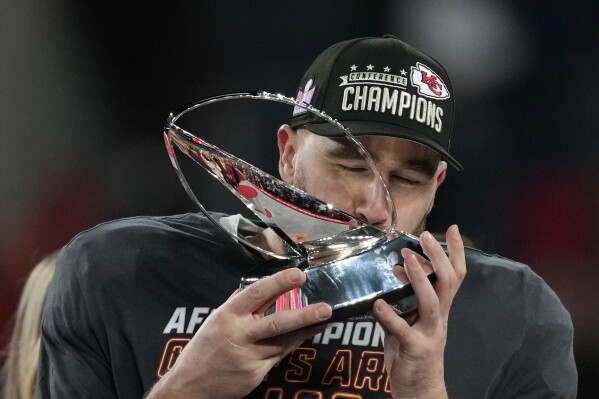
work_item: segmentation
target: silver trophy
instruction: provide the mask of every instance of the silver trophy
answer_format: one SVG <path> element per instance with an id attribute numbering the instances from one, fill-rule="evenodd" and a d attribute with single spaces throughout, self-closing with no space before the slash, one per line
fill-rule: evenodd
<path id="1" fill-rule="evenodd" d="M 370 311 L 374 300 L 382 298 L 392 305 L 398 314 L 413 322 L 417 313 L 417 302 L 410 284 L 403 283 L 394 276 L 392 271 L 394 266 L 404 264 L 400 249 L 407 247 L 424 256 L 416 237 L 395 229 L 395 207 L 383 178 L 377 169 L 374 161 L 362 144 L 348 129 L 324 113 L 303 102 L 277 94 L 262 92 L 222 95 L 194 102 L 169 115 L 164 130 L 164 138 L 169 156 L 181 182 L 191 199 L 214 224 L 246 245 L 263 254 L 265 262 L 241 278 L 240 289 L 288 267 L 298 267 L 306 273 L 306 284 L 280 296 L 264 314 L 270 314 L 284 310 L 301 308 L 313 303 L 326 302 L 334 309 L 331 321 L 360 316 Z M 288 121 L 292 114 L 310 113 L 318 117 L 318 123 L 325 125 L 329 132 L 334 128 L 334 140 L 361 156 L 368 169 L 373 192 L 379 192 L 393 222 L 388 229 L 382 230 L 333 203 L 321 200 L 233 155 L 182 128 L 181 121 L 195 113 L 198 124 L 189 123 L 195 131 L 211 132 L 213 139 L 226 142 L 231 129 L 243 129 L 242 134 L 250 134 L 264 119 L 267 111 L 250 109 L 241 116 L 240 106 L 249 102 L 253 107 L 258 102 L 285 108 L 277 123 Z M 250 213 L 250 218 L 243 218 L 244 223 L 252 225 L 256 234 L 241 234 L 238 219 L 234 226 L 213 213 L 207 211 L 202 202 L 215 196 L 212 190 L 207 190 L 204 183 L 196 190 L 187 178 L 176 155 L 175 148 L 200 166 L 230 191 Z M 253 147 L 256 137 L 246 137 L 245 149 Z M 271 141 L 273 129 L 259 125 L 258 129 L 267 130 Z M 269 240 L 256 239 L 268 234 Z M 430 274 L 428 279 L 434 282 L 435 274 Z M 258 224 L 248 221 L 257 218 Z"/>

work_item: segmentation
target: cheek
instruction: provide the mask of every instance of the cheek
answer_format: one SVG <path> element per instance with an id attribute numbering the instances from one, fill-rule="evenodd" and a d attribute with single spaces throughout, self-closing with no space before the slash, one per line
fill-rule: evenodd
<path id="1" fill-rule="evenodd" d="M 311 164 L 315 167 L 303 168 L 296 168 L 297 172 L 294 181 L 294 185 L 311 195 L 323 201 L 331 204 L 337 208 L 348 213 L 354 213 L 351 204 L 351 194 L 355 189 L 350 186 L 345 180 L 327 170 L 323 167 L 319 168 L 319 165 Z"/>
<path id="2" fill-rule="evenodd" d="M 304 176 L 304 191 L 305 191 L 321 200 L 331 204 L 336 207 L 346 212 L 351 212 L 349 205 L 351 201 L 350 195 L 352 191 L 350 187 L 338 179 L 334 179 L 327 176 L 319 175 L 321 176 Z"/>
<path id="3" fill-rule="evenodd" d="M 434 198 L 434 191 L 431 193 L 412 193 L 399 196 L 394 196 L 394 201 L 397 216 L 396 225 L 397 230 L 405 231 L 413 233 L 419 228 L 423 220 L 430 211 Z"/>

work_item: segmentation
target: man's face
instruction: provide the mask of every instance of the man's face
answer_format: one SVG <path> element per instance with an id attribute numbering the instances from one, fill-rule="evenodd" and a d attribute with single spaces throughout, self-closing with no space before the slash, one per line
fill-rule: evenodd
<path id="1" fill-rule="evenodd" d="M 382 229 L 390 228 L 391 222 L 390 208 L 378 175 L 372 172 L 366 161 L 346 139 L 332 139 L 320 136 L 301 129 L 296 131 L 284 125 L 279 131 L 279 145 L 280 155 L 279 170 L 283 180 L 340 209 Z M 435 152 L 422 145 L 410 141 L 384 136 L 366 136 L 359 139 L 373 158 L 378 169 L 385 180 L 396 208 L 397 217 L 396 226 L 398 230 L 419 234 L 424 228 L 425 219 L 432 207 L 436 190 L 445 177 L 447 165 Z"/>

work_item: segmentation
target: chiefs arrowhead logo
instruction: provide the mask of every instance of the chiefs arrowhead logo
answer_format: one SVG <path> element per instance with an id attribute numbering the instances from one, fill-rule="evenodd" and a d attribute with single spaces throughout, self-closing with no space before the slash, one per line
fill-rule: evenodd
<path id="1" fill-rule="evenodd" d="M 418 62 L 415 67 L 411 67 L 411 84 L 418 89 L 419 94 L 423 95 L 423 96 L 435 99 L 446 99 L 450 97 L 449 91 L 441 78 L 425 65 Z"/>

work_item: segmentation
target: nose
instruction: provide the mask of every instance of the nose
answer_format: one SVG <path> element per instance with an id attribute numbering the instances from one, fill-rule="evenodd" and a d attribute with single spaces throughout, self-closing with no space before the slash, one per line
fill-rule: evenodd
<path id="1" fill-rule="evenodd" d="M 369 184 L 365 185 L 358 189 L 360 193 L 356 193 L 355 214 L 356 217 L 373 225 L 382 230 L 390 229 L 391 225 L 391 219 L 392 207 L 391 200 L 387 198 L 387 193 L 382 184 L 377 178 Z"/>

